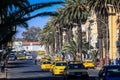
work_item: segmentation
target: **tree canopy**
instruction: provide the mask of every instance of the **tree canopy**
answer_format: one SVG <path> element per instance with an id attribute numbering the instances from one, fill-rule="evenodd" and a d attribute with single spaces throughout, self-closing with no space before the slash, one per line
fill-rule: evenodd
<path id="1" fill-rule="evenodd" d="M 40 31 L 42 30 L 38 27 L 35 27 L 33 26 L 27 29 L 27 30 L 22 33 L 23 39 L 26 41 L 39 41 L 40 35 Z"/>

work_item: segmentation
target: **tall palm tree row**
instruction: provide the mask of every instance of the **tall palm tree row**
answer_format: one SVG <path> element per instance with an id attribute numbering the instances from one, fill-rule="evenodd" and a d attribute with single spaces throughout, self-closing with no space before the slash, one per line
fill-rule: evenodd
<path id="1" fill-rule="evenodd" d="M 40 36 L 41 34 L 40 43 L 46 46 L 46 50 L 48 54 L 50 53 L 54 53 L 55 47 L 55 39 L 54 30 L 54 26 L 52 26 L 51 22 L 52 24 L 52 20 L 50 21 L 46 24 L 42 30 Z M 52 50 L 51 52 L 49 49 L 50 47 Z"/>
<path id="2" fill-rule="evenodd" d="M 82 37 L 82 29 L 81 25 L 86 22 L 87 18 L 91 15 L 91 12 L 93 9 L 97 17 L 96 22 L 97 20 L 98 35 L 99 45 L 100 43 L 99 47 L 99 51 L 102 59 L 103 55 L 103 45 L 107 46 L 106 42 L 107 43 L 106 41 L 109 36 L 102 35 L 105 34 L 110 34 L 105 32 L 109 32 L 108 28 L 107 25 L 108 27 L 108 22 L 109 10 L 112 5 L 113 10 L 114 8 L 116 12 L 119 12 L 120 8 L 119 3 L 120 5 L 120 0 L 116 1 L 117 0 L 66 0 L 66 1 L 62 8 L 59 8 L 59 9 L 57 16 L 53 17 L 54 18 L 53 25 L 54 23 L 53 27 L 54 25 L 54 30 L 57 30 L 59 34 L 59 36 L 56 33 L 58 41 L 58 42 L 61 41 L 61 38 L 59 37 L 61 34 L 61 30 L 63 32 L 62 28 L 66 28 L 66 30 L 65 30 L 67 34 L 67 36 L 65 36 L 69 39 L 67 40 L 71 40 L 73 39 L 69 37 L 74 37 L 69 34 L 73 32 L 71 30 L 74 25 L 72 24 L 77 24 L 75 25 L 79 28 L 77 28 L 78 31 L 77 32 L 78 36 L 77 34 L 77 45 L 78 43 L 77 48 L 78 46 L 77 51 L 77 52 L 81 54 L 81 61 L 82 59 L 82 51 L 84 46 L 81 45 L 83 44 Z M 69 41 L 66 40 L 67 43 L 66 43 L 68 46 Z M 60 42 L 58 45 L 63 43 Z M 107 53 L 107 48 L 106 51 Z M 103 43 L 104 41 L 104 45 Z M 74 53 L 76 53 L 75 51 Z M 72 42 L 71 43 L 72 45 Z"/>
<path id="3" fill-rule="evenodd" d="M 78 27 L 77 31 L 78 29 L 77 33 L 78 31 L 78 38 L 77 36 L 78 41 L 77 39 L 78 43 L 77 41 L 78 45 L 78 50 L 77 51 L 80 55 L 81 53 L 81 61 L 82 59 L 82 27 L 81 26 L 83 21 L 84 23 L 87 19 L 88 15 L 88 11 L 86 6 L 84 5 L 86 5 L 85 0 L 84 1 L 82 0 L 83 1 L 79 0 L 69 0 L 65 3 L 67 3 L 67 7 L 65 8 L 65 12 L 69 15 L 66 16 L 68 21 L 71 22 L 76 23 Z"/>
<path id="4" fill-rule="evenodd" d="M 68 41 L 71 40 L 72 40 L 72 37 L 71 39 L 70 38 L 72 34 L 71 35 L 72 31 L 72 29 L 71 31 L 74 22 L 75 23 L 76 23 L 78 27 L 78 39 L 77 37 L 78 41 L 77 39 L 78 43 L 77 41 L 78 45 L 77 45 L 78 47 L 77 52 L 81 54 L 82 54 L 82 28 L 81 26 L 82 22 L 86 21 L 87 20 L 88 12 L 86 7 L 85 6 L 85 2 L 77 0 L 67 0 L 66 3 L 63 8 L 62 7 L 60 11 L 58 11 L 58 15 L 55 21 L 56 25 L 57 23 L 57 28 L 55 25 L 55 27 L 59 32 L 60 34 L 62 30 L 63 31 L 62 29 L 64 28 L 68 29 L 66 30 L 67 32 L 66 31 L 67 35 L 67 40 L 69 40 L 66 42 L 70 42 Z M 74 54 L 76 54 L 75 52 Z M 82 60 L 82 57 L 81 58 Z"/>

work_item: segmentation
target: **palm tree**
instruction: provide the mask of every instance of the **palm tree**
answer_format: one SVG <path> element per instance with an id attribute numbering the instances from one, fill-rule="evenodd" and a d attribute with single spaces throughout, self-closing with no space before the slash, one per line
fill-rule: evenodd
<path id="1" fill-rule="evenodd" d="M 77 39 L 78 43 L 78 48 L 77 52 L 81 54 L 81 61 L 82 59 L 82 29 L 81 25 L 83 21 L 84 23 L 87 19 L 88 13 L 87 9 L 85 5 L 85 1 L 81 0 L 83 1 L 79 0 L 67 0 L 66 3 L 65 10 L 64 8 L 64 13 L 63 13 L 66 17 L 65 18 L 66 22 L 69 22 L 76 23 L 78 27 L 78 39 L 77 37 L 78 41 Z"/>
<path id="2" fill-rule="evenodd" d="M 62 52 L 63 51 L 73 54 L 72 55 L 74 60 L 76 60 L 77 55 L 76 54 L 78 49 L 77 42 L 73 40 L 74 41 L 66 42 L 63 46 Z"/>
<path id="3" fill-rule="evenodd" d="M 75 36 L 75 38 L 71 41 L 70 42 L 66 42 L 63 46 L 62 50 L 66 52 L 71 53 L 73 56 L 74 61 L 75 60 L 79 60 L 79 55 L 77 54 L 78 48 L 78 42 L 77 44 L 78 40 L 77 42 L 77 36 Z M 82 51 L 85 55 L 86 54 L 88 49 L 88 44 L 87 46 L 86 42 L 81 42 L 83 43 L 82 46 L 83 46 Z"/>
<path id="4" fill-rule="evenodd" d="M 99 45 L 100 43 L 99 47 L 99 51 L 101 54 L 100 55 L 102 60 L 103 56 L 103 46 L 102 42 L 103 44 L 102 38 L 104 41 L 105 46 L 107 46 L 106 43 L 107 43 L 105 39 L 105 38 L 108 39 L 108 36 L 103 35 L 105 34 L 110 34 L 105 32 L 109 32 L 109 31 L 108 27 L 105 26 L 100 20 L 104 21 L 108 26 L 108 21 L 109 12 L 109 8 L 110 6 L 108 5 L 112 5 L 112 10 L 113 8 L 116 12 L 119 11 L 119 6 L 120 8 L 119 3 L 120 5 L 120 0 L 116 1 L 117 0 L 96 0 L 98 1 L 92 0 L 88 0 L 88 5 L 91 10 L 93 9 L 94 10 L 97 17 L 98 32 L 98 35 Z M 109 49 L 106 49 L 106 54 L 108 50 Z M 104 25 L 101 25 L 102 24 Z"/>
<path id="5" fill-rule="evenodd" d="M 97 62 L 98 51 L 94 50 L 95 51 L 90 52 L 90 54 L 95 64 L 96 60 Z"/>
<path id="6" fill-rule="evenodd" d="M 61 19 L 62 14 L 63 10 L 63 8 L 58 8 L 57 11 L 57 16 L 55 16 L 52 18 L 53 20 L 52 22 L 54 27 L 55 32 L 54 30 L 55 34 L 55 41 L 56 47 L 55 45 L 56 49 L 56 53 L 61 51 L 61 49 L 63 44 L 62 40 L 63 42 L 62 38 L 63 40 L 63 34 L 62 36 L 63 28 L 65 25 L 63 21 L 64 18 Z"/>
<path id="7" fill-rule="evenodd" d="M 53 30 L 54 32 L 53 28 L 55 27 L 51 26 L 51 21 L 49 21 L 42 30 L 40 36 L 41 34 L 40 43 L 43 43 L 41 44 L 46 46 L 46 51 L 49 51 L 47 53 L 49 54 L 50 53 L 49 48 L 50 47 L 52 47 L 53 51 L 52 49 L 52 53 L 54 53 L 54 47 L 55 43 L 54 45 L 55 41 L 54 37 L 55 39 L 54 34 Z"/>
<path id="8" fill-rule="evenodd" d="M 61 29 L 65 27 L 67 30 L 66 29 L 67 34 L 67 38 L 68 42 L 70 40 L 72 40 L 72 29 L 71 31 L 73 24 L 70 23 L 77 23 L 78 29 L 78 45 L 79 43 L 78 47 L 79 47 L 77 51 L 78 52 L 82 54 L 82 34 L 81 23 L 85 21 L 87 18 L 87 14 L 88 16 L 87 11 L 87 10 L 83 1 L 73 0 L 67 0 L 66 3 L 62 9 L 62 11 L 61 9 L 59 14 L 58 15 L 60 16 L 57 16 L 57 20 L 56 20 L 58 24 L 59 25 L 61 25 L 56 29 L 59 29 L 59 31 L 63 30 Z M 82 55 L 81 58 L 82 60 Z"/>

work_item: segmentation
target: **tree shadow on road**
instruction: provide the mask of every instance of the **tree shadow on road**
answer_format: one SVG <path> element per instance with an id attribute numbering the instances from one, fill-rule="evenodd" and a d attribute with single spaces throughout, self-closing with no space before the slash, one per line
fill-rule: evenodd
<path id="1" fill-rule="evenodd" d="M 7 68 L 19 68 L 28 67 L 30 66 L 20 65 L 14 65 L 12 66 L 7 66 Z"/>
<path id="2" fill-rule="evenodd" d="M 25 62 L 9 62 L 8 65 L 16 65 L 27 64 Z"/>
<path id="3" fill-rule="evenodd" d="M 48 71 L 44 71 L 40 70 L 42 71 L 26 71 L 21 73 L 39 73 L 50 72 Z"/>

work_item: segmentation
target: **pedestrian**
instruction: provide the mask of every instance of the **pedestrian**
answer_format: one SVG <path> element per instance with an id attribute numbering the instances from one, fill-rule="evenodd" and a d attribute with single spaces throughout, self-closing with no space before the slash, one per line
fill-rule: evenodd
<path id="1" fill-rule="evenodd" d="M 118 60 L 118 64 L 120 65 L 120 57 Z"/>
<path id="2" fill-rule="evenodd" d="M 111 61 L 112 62 L 110 58 L 109 60 L 109 65 L 111 65 Z"/>
<path id="3" fill-rule="evenodd" d="M 118 58 L 116 58 L 115 63 L 116 61 L 116 65 L 118 65 L 118 61 L 119 63 Z"/>
<path id="4" fill-rule="evenodd" d="M 4 73 L 5 69 L 5 63 L 1 64 L 1 72 Z"/>
<path id="5" fill-rule="evenodd" d="M 112 66 L 114 64 L 114 60 L 112 58 L 111 62 Z"/>
<path id="6" fill-rule="evenodd" d="M 106 61 L 106 59 L 104 57 L 102 60 L 103 65 L 105 65 Z"/>
<path id="7" fill-rule="evenodd" d="M 37 59 L 35 59 L 35 66 L 37 63 Z"/>

